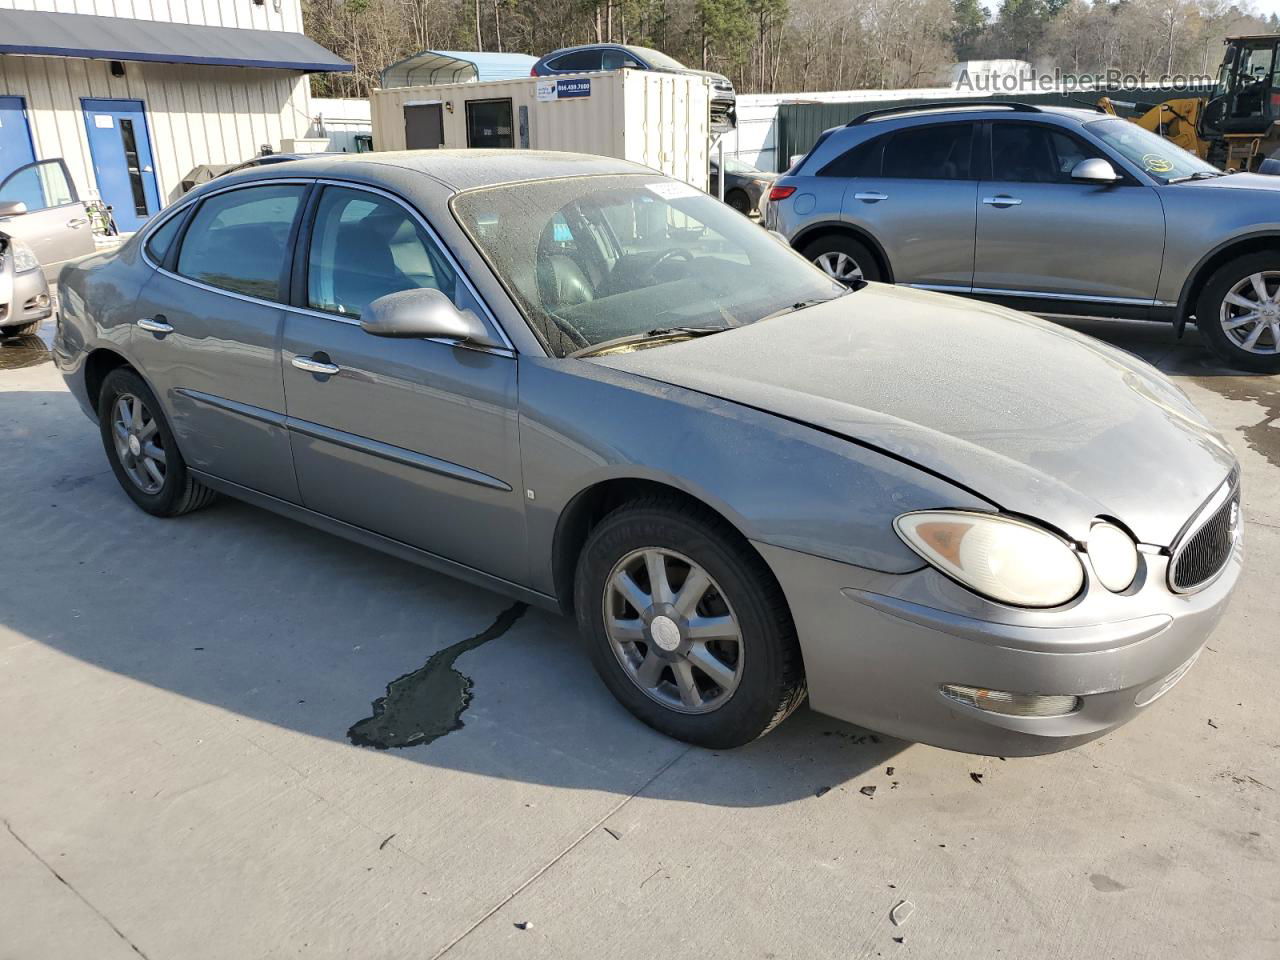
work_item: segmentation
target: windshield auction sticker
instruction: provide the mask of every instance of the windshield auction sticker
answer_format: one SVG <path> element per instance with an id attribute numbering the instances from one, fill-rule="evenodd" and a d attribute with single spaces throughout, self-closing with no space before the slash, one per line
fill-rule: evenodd
<path id="1" fill-rule="evenodd" d="M 671 181 L 665 182 L 645 184 L 646 188 L 663 199 L 670 200 L 691 197 L 700 195 L 701 191 L 691 185 L 680 182 Z"/>
<path id="2" fill-rule="evenodd" d="M 1162 156 L 1154 154 L 1145 154 L 1142 158 L 1142 162 L 1145 169 L 1150 172 L 1162 174 L 1170 172 L 1173 168 L 1173 162 Z"/>

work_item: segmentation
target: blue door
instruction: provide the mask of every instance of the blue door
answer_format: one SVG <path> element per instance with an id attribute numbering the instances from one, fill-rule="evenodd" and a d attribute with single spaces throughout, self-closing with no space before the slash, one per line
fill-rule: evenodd
<path id="1" fill-rule="evenodd" d="M 4 180 L 10 173 L 35 160 L 23 98 L 14 96 L 0 96 L 0 181 Z"/>
<path id="2" fill-rule="evenodd" d="M 111 207 L 115 222 L 122 233 L 135 231 L 160 208 L 151 148 L 142 101 L 83 99 L 82 103 L 95 176 L 102 201 Z"/>

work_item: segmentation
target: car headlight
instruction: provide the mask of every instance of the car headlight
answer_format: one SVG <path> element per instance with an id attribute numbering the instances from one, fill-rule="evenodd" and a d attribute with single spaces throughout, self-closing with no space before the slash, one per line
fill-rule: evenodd
<path id="1" fill-rule="evenodd" d="M 1027 607 L 1054 607 L 1073 599 L 1083 587 L 1085 574 L 1082 563 L 1070 545 L 1058 536 L 1024 521 L 999 515 L 947 510 L 908 512 L 894 520 L 895 529 L 908 545 L 935 568 L 982 595 L 1002 603 Z"/>
<path id="2" fill-rule="evenodd" d="M 39 261 L 33 249 L 25 241 L 15 238 L 10 238 L 10 248 L 13 259 L 15 273 L 23 273 L 40 268 Z"/>
<path id="3" fill-rule="evenodd" d="M 1087 551 L 1096 576 L 1105 587 L 1114 592 L 1123 592 L 1131 585 L 1137 573 L 1139 560 L 1136 545 L 1129 535 L 1115 525 L 1099 521 L 1091 528 L 1087 545 Z"/>

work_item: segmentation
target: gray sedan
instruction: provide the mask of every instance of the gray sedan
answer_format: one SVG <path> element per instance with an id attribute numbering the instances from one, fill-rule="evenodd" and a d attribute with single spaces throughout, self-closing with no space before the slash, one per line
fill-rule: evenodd
<path id="1" fill-rule="evenodd" d="M 1069 747 L 1123 724 L 1170 689 L 1192 666 L 1234 588 L 1242 561 L 1237 461 L 1183 394 L 1149 366 L 1120 351 L 1005 308 L 872 284 L 851 291 L 702 191 L 621 161 L 560 153 L 438 151 L 310 160 L 233 175 L 198 188 L 118 250 L 65 270 L 54 352 L 71 390 L 100 429 L 106 455 L 126 495 L 152 515 L 176 517 L 225 494 L 547 608 L 575 614 L 600 678 L 636 717 L 673 736 L 716 749 L 747 743 L 782 722 L 808 695 L 815 709 L 892 735 L 975 752 L 1031 755 Z"/>

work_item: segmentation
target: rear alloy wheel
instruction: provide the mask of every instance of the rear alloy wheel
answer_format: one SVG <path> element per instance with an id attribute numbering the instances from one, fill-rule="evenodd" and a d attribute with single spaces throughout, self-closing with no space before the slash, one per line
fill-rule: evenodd
<path id="1" fill-rule="evenodd" d="M 147 384 L 132 369 L 120 368 L 109 373 L 102 386 L 99 401 L 99 422 L 105 452 L 121 487 L 140 508 L 155 516 L 168 517 L 180 515 L 204 506 L 214 499 L 215 493 L 190 475 L 159 404 Z"/>
<path id="2" fill-rule="evenodd" d="M 615 697 L 636 716 L 662 733 L 711 749 L 738 747 L 763 735 L 787 717 L 805 697 L 805 683 L 795 628 L 780 588 L 760 556 L 722 519 L 692 504 L 658 498 L 634 502 L 609 513 L 592 532 L 579 560 L 575 583 L 575 604 L 580 627 L 596 670 Z"/>
<path id="3" fill-rule="evenodd" d="M 1206 284 L 1196 311 L 1197 325 L 1208 346 L 1225 362 L 1234 367 L 1255 372 L 1271 373 L 1280 372 L 1280 256 L 1265 252 L 1240 258 L 1217 271 Z"/>
<path id="4" fill-rule="evenodd" d="M 869 249 L 862 243 L 852 237 L 835 234 L 818 238 L 804 247 L 803 255 L 835 280 L 851 287 L 865 281 L 877 281 L 881 279 L 877 262 Z"/>

